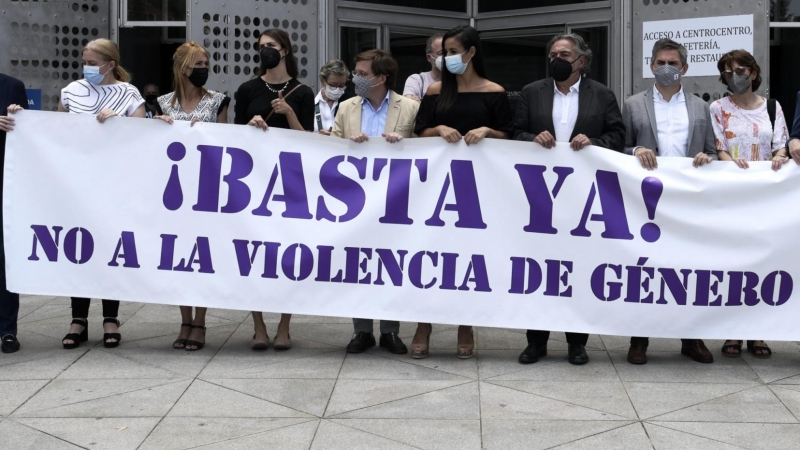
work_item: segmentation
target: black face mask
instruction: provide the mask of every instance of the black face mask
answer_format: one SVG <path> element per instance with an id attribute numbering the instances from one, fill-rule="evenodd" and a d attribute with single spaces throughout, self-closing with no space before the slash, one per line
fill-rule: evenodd
<path id="1" fill-rule="evenodd" d="M 207 81 L 209 72 L 209 68 L 196 68 L 196 67 L 192 69 L 192 73 L 188 77 L 189 81 L 196 87 L 203 87 Z"/>
<path id="2" fill-rule="evenodd" d="M 152 104 L 156 103 L 157 99 L 158 96 L 155 94 L 148 94 L 146 95 L 145 96 L 145 100 L 148 104 Z"/>
<path id="3" fill-rule="evenodd" d="M 260 50 L 261 67 L 268 70 L 274 68 L 278 66 L 282 57 L 279 50 L 271 47 L 265 47 Z"/>
<path id="4" fill-rule="evenodd" d="M 556 82 L 562 82 L 567 80 L 574 72 L 572 65 L 577 59 L 571 62 L 561 58 L 556 58 L 550 62 L 551 75 Z"/>

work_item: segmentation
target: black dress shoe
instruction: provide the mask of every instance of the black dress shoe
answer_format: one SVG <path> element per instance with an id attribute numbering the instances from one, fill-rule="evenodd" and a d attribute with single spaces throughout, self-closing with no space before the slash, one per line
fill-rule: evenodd
<path id="1" fill-rule="evenodd" d="M 408 349 L 396 333 L 382 333 L 380 337 L 379 342 L 380 347 L 385 348 L 391 353 L 396 354 L 404 354 L 408 353 Z"/>
<path id="2" fill-rule="evenodd" d="M 14 335 L 7 335 L 2 337 L 2 341 L 1 348 L 2 353 L 14 353 L 20 349 L 20 343 Z"/>
<path id="3" fill-rule="evenodd" d="M 588 363 L 589 358 L 585 350 L 585 346 L 581 344 L 569 344 L 568 355 L 568 359 L 569 363 L 576 365 L 582 365 Z"/>
<path id="4" fill-rule="evenodd" d="M 529 344 L 523 352 L 519 356 L 518 360 L 520 364 L 532 364 L 538 362 L 539 358 L 547 355 L 547 346 L 542 346 L 540 347 L 535 344 Z"/>
<path id="5" fill-rule="evenodd" d="M 347 353 L 362 353 L 368 349 L 375 346 L 376 342 L 373 333 L 359 332 L 355 333 L 352 339 L 346 347 Z"/>

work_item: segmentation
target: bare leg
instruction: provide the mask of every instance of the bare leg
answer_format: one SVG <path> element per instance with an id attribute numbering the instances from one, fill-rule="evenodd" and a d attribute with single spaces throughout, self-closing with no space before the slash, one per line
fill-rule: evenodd
<path id="1" fill-rule="evenodd" d="M 189 337 L 191 330 L 190 326 L 185 326 L 181 325 L 179 335 L 177 339 L 173 344 L 173 348 L 180 349 L 185 348 L 185 342 Z M 192 324 L 192 307 L 186 306 L 180 306 L 181 320 L 181 324 Z"/>
<path id="2" fill-rule="evenodd" d="M 289 336 L 290 322 L 292 315 L 290 314 L 281 314 L 281 318 L 279 323 L 277 332 L 276 337 L 276 341 L 280 341 L 283 340 L 288 339 Z"/>
<path id="3" fill-rule="evenodd" d="M 255 340 L 260 341 L 266 341 L 268 338 L 266 326 L 264 322 L 262 312 L 257 312 L 253 311 L 252 315 L 254 323 Z"/>
<path id="4" fill-rule="evenodd" d="M 412 340 L 412 352 L 416 350 L 418 352 L 424 349 L 421 347 L 427 345 L 428 340 L 428 336 L 432 333 L 432 323 L 419 323 L 415 334 Z"/>
<path id="5" fill-rule="evenodd" d="M 205 342 L 205 319 L 207 308 L 196 307 L 195 310 L 195 315 L 194 319 L 186 323 L 192 323 L 193 325 L 189 339 L 190 341 L 201 342 Z M 196 346 L 187 345 L 187 348 L 194 350 L 196 349 Z M 191 311 L 190 316 L 191 318 Z"/>

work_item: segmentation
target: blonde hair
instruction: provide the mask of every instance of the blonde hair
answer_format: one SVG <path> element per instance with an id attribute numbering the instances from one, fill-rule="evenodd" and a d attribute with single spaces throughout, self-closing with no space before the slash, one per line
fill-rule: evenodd
<path id="1" fill-rule="evenodd" d="M 182 72 L 187 68 L 193 68 L 202 53 L 210 61 L 210 55 L 208 51 L 196 42 L 192 41 L 188 41 L 180 46 L 176 51 L 173 57 L 174 94 L 171 101 L 171 105 L 174 106 L 176 101 L 180 102 L 186 97 L 186 93 L 189 88 L 190 84 Z M 207 94 L 207 90 L 204 87 L 200 87 L 203 96 Z"/>
<path id="2" fill-rule="evenodd" d="M 82 50 L 82 54 L 85 50 L 91 50 L 99 54 L 106 62 L 115 61 L 115 66 L 113 70 L 113 75 L 116 80 L 124 82 L 131 82 L 131 76 L 120 64 L 120 53 L 117 45 L 113 42 L 104 38 L 101 38 L 90 41 Z"/>

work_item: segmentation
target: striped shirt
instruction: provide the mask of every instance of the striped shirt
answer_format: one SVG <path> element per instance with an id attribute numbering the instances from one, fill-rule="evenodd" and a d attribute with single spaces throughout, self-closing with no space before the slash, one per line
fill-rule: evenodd
<path id="1" fill-rule="evenodd" d="M 112 109 L 120 116 L 131 116 L 144 101 L 137 88 L 129 83 L 120 83 L 104 85 L 94 85 L 82 79 L 71 83 L 61 91 L 61 102 L 64 108 L 70 113 L 95 115 L 105 109 Z"/>

